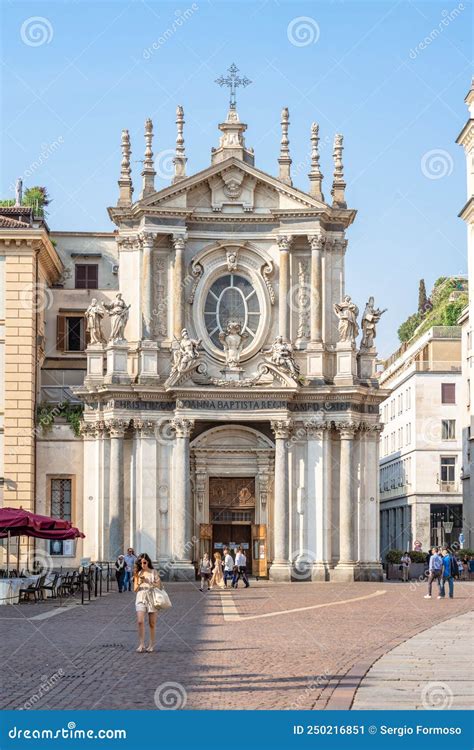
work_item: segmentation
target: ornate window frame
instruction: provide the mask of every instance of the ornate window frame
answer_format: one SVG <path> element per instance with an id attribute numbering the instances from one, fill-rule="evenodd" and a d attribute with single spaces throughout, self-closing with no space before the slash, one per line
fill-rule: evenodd
<path id="1" fill-rule="evenodd" d="M 220 363 L 225 363 L 225 355 L 223 349 L 219 349 L 210 339 L 205 322 L 204 309 L 209 291 L 214 282 L 221 277 L 233 273 L 248 279 L 255 289 L 259 303 L 260 313 L 260 318 L 255 336 L 250 345 L 242 351 L 241 362 L 249 361 L 262 347 L 269 334 L 271 322 L 272 306 L 267 286 L 261 272 L 262 268 L 268 261 L 267 255 L 260 254 L 246 245 L 222 242 L 216 247 L 208 248 L 193 259 L 193 267 L 199 263 L 203 267 L 203 272 L 198 282 L 193 300 L 193 320 L 197 335 L 202 341 L 204 349 L 209 355 Z M 227 254 L 231 249 L 236 251 L 238 255 L 237 267 L 230 272 L 228 265 Z"/>

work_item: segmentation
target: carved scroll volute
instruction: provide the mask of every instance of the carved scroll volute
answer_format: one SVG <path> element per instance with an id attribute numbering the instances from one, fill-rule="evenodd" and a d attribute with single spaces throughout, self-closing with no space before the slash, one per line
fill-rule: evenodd
<path id="1" fill-rule="evenodd" d="M 269 294 L 271 304 L 273 305 L 275 304 L 276 296 L 270 278 L 273 272 L 273 263 L 270 261 L 266 261 L 261 268 L 261 274 Z"/>
<path id="2" fill-rule="evenodd" d="M 187 302 L 191 305 L 193 304 L 198 285 L 201 278 L 204 270 L 202 264 L 198 261 L 193 261 L 191 268 L 191 275 L 194 279 L 190 294 Z"/>

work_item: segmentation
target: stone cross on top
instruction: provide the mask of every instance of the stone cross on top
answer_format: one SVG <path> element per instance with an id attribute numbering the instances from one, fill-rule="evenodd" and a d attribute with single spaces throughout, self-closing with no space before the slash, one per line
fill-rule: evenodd
<path id="1" fill-rule="evenodd" d="M 228 76 L 221 75 L 215 82 L 219 85 L 228 87 L 230 90 L 230 110 L 236 110 L 236 90 L 238 86 L 246 87 L 253 82 L 246 77 L 242 77 L 238 76 L 239 70 L 234 62 L 229 68 L 227 72 Z"/>

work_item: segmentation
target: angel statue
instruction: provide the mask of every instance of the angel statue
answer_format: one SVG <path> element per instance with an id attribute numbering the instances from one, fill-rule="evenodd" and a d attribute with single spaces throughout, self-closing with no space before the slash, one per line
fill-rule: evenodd
<path id="1" fill-rule="evenodd" d="M 242 333 L 242 326 L 239 321 L 229 320 L 225 329 L 219 333 L 219 339 L 222 343 L 226 359 L 226 365 L 230 368 L 239 368 L 240 357 L 245 341 L 250 335 L 246 332 Z"/>
<path id="2" fill-rule="evenodd" d="M 361 349 L 369 349 L 373 347 L 376 334 L 376 327 L 381 317 L 387 309 L 382 310 L 374 308 L 374 297 L 370 296 L 363 314 L 361 323 L 362 329 L 362 334 Z"/>
<path id="3" fill-rule="evenodd" d="M 338 328 L 340 340 L 340 342 L 347 342 L 354 344 L 355 340 L 359 333 L 359 327 L 357 321 L 357 317 L 359 313 L 358 307 L 352 301 L 350 295 L 345 295 L 344 299 L 338 304 L 334 304 L 334 310 L 339 320 Z"/>
<path id="4" fill-rule="evenodd" d="M 108 313 L 111 319 L 111 332 L 109 338 L 109 342 L 125 341 L 124 330 L 128 320 L 130 305 L 126 305 L 121 293 L 117 293 L 114 301 L 110 303 L 104 303 L 104 306 Z"/>
<path id="5" fill-rule="evenodd" d="M 97 299 L 93 298 L 89 306 L 85 312 L 86 324 L 86 329 L 89 335 L 89 344 L 101 344 L 105 343 L 105 339 L 101 329 L 102 319 L 105 316 L 106 312 L 102 304 L 97 301 Z"/>
<path id="6" fill-rule="evenodd" d="M 173 344 L 173 360 L 171 374 L 184 372 L 199 358 L 199 348 L 201 344 L 201 340 L 194 340 L 189 337 L 187 329 L 183 329 L 181 332 L 181 338 L 179 339 L 175 338 L 175 342 Z"/>
<path id="7" fill-rule="evenodd" d="M 272 345 L 270 361 L 277 367 L 286 370 L 296 381 L 299 377 L 300 373 L 299 367 L 295 361 L 293 353 L 293 348 L 291 344 L 283 340 L 283 336 L 278 335 Z"/>

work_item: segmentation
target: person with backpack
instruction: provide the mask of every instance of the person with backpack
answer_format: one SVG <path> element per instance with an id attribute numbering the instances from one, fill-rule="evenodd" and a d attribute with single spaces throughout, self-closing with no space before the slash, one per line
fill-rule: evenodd
<path id="1" fill-rule="evenodd" d="M 443 563 L 443 559 L 440 554 L 437 547 L 433 547 L 429 556 L 428 581 L 428 592 L 424 598 L 428 599 L 432 597 L 432 584 L 436 579 L 438 586 L 438 592 L 440 595 L 441 589 L 441 578 Z"/>
<path id="2" fill-rule="evenodd" d="M 438 598 L 439 599 L 445 598 L 445 585 L 448 581 L 449 598 L 454 598 L 454 578 L 458 576 L 458 572 L 457 561 L 455 557 L 447 548 L 443 548 L 442 553 L 443 562 L 441 578 L 440 592 Z"/>

